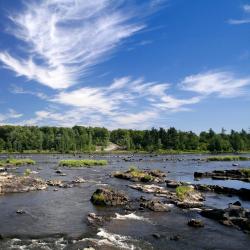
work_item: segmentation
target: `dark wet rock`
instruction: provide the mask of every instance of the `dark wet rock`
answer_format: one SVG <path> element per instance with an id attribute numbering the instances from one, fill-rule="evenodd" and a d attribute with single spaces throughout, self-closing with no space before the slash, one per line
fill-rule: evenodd
<path id="1" fill-rule="evenodd" d="M 157 239 L 160 239 L 161 237 L 161 235 L 157 233 L 152 234 L 153 237 Z"/>
<path id="2" fill-rule="evenodd" d="M 168 204 L 164 204 L 163 202 L 159 200 L 153 199 L 154 200 L 150 200 L 141 202 L 140 206 L 143 207 L 144 207 L 156 212 L 169 212 L 170 210 L 169 206 Z"/>
<path id="3" fill-rule="evenodd" d="M 26 192 L 39 190 L 43 190 L 47 188 L 47 186 L 46 182 L 41 179 L 33 177 L 34 176 L 18 176 L 10 174 L 6 174 L 4 175 L 0 175 L 0 194 L 13 193 Z"/>
<path id="4" fill-rule="evenodd" d="M 93 194 L 91 198 L 91 202 L 96 205 L 113 206 L 121 205 L 125 205 L 127 204 L 129 200 L 127 196 L 122 192 L 116 191 L 109 188 L 98 188 Z"/>
<path id="5" fill-rule="evenodd" d="M 192 227 L 201 228 L 199 227 L 204 227 L 204 224 L 202 220 L 194 219 L 190 219 L 192 220 L 189 220 L 187 224 Z"/>
<path id="6" fill-rule="evenodd" d="M 60 170 L 56 170 L 55 173 L 60 174 L 64 173 Z"/>
<path id="7" fill-rule="evenodd" d="M 201 215 L 208 218 L 216 220 L 222 224 L 228 226 L 232 226 L 242 230 L 246 232 L 250 233 L 250 215 L 249 217 L 250 212 L 249 210 L 237 205 L 230 204 L 227 209 L 206 209 L 202 211 L 201 210 Z"/>
<path id="8" fill-rule="evenodd" d="M 250 190 L 245 188 L 238 189 L 226 187 L 215 185 L 196 184 L 195 184 L 194 187 L 197 190 L 205 192 L 214 192 L 220 194 L 231 195 L 236 195 L 246 200 L 250 200 Z"/>
<path id="9" fill-rule="evenodd" d="M 241 205 L 240 201 L 237 201 L 233 203 L 233 205 L 240 206 L 241 206 Z"/>
<path id="10" fill-rule="evenodd" d="M 4 167 L 0 167 L 0 172 L 4 172 L 8 170 Z"/>
<path id="11" fill-rule="evenodd" d="M 175 236 L 171 236 L 170 239 L 171 240 L 175 241 L 179 241 L 181 238 L 181 236 L 179 235 L 173 235 Z"/>
<path id="12" fill-rule="evenodd" d="M 18 214 L 26 214 L 26 211 L 22 210 L 23 209 L 19 209 L 15 212 Z"/>
<path id="13" fill-rule="evenodd" d="M 167 187 L 171 188 L 175 188 L 181 185 L 181 183 L 177 181 L 166 181 L 166 183 Z"/>
<path id="14" fill-rule="evenodd" d="M 194 178 L 211 178 L 217 180 L 229 180 L 227 179 L 238 180 L 248 182 L 250 182 L 250 178 L 248 172 L 246 171 L 242 171 L 241 169 L 237 169 L 235 170 L 217 170 L 210 172 L 194 172 Z"/>

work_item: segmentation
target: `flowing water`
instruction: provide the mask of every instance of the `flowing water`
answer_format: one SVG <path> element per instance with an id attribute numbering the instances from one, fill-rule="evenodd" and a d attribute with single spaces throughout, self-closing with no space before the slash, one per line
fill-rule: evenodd
<path id="1" fill-rule="evenodd" d="M 250 167 L 250 161 L 240 162 L 239 166 L 234 166 L 229 162 L 208 162 L 196 160 L 207 156 L 201 155 L 118 155 L 114 154 L 106 155 L 74 155 L 16 155 L 17 158 L 27 157 L 35 160 L 37 164 L 28 168 L 40 172 L 36 175 L 44 179 L 58 179 L 71 181 L 77 177 L 81 177 L 87 181 L 72 188 L 59 188 L 57 192 L 50 186 L 47 190 L 24 193 L 11 194 L 0 196 L 0 234 L 3 238 L 0 242 L 0 250 L 17 249 L 27 249 L 35 250 L 42 249 L 83 249 L 89 246 L 95 245 L 95 249 L 212 249 L 249 249 L 250 236 L 234 228 L 224 226 L 215 221 L 202 217 L 206 227 L 197 229 L 187 226 L 187 221 L 192 218 L 201 218 L 195 210 L 183 210 L 172 206 L 170 213 L 144 211 L 125 214 L 120 208 L 100 207 L 94 207 L 90 201 L 91 194 L 100 186 L 107 185 L 126 192 L 131 199 L 148 195 L 132 189 L 127 186 L 131 182 L 109 177 L 113 170 L 126 170 L 130 165 L 135 165 L 142 169 L 146 168 L 159 169 L 169 172 L 167 178 L 175 180 L 218 185 L 237 188 L 250 188 L 250 183 L 232 180 L 223 181 L 207 179 L 203 179 L 197 182 L 193 178 L 193 172 L 198 171 L 203 172 L 217 170 Z M 60 159 L 74 159 L 86 158 L 106 159 L 109 163 L 106 167 L 99 167 L 75 169 L 60 168 L 67 176 L 60 176 L 54 172 Z M 206 205 L 211 207 L 226 208 L 229 203 L 239 200 L 245 208 L 250 208 L 250 202 L 241 200 L 236 196 L 231 197 L 212 193 L 206 193 Z M 92 212 L 111 217 L 102 227 L 97 228 L 89 225 L 87 221 L 87 215 Z M 21 175 L 27 167 L 21 167 L 13 171 Z M 27 213 L 19 215 L 15 212 L 20 208 Z M 154 237 L 153 234 L 160 234 L 160 238 Z M 1 158 L 8 157 L 2 154 Z M 180 240 L 174 240 L 179 236 Z"/>

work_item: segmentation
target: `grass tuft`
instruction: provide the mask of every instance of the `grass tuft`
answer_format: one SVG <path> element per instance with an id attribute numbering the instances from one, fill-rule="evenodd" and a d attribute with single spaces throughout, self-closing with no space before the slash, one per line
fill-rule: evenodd
<path id="1" fill-rule="evenodd" d="M 246 161 L 250 160 L 250 158 L 243 156 L 233 156 L 227 155 L 229 156 L 215 156 L 209 157 L 208 156 L 207 161 Z"/>
<path id="2" fill-rule="evenodd" d="M 92 202 L 97 205 L 104 205 L 105 203 L 105 198 L 103 194 L 101 193 L 94 193 L 92 197 Z"/>
<path id="3" fill-rule="evenodd" d="M 84 159 L 80 160 L 62 160 L 59 162 L 59 166 L 63 166 L 75 168 L 73 167 L 84 167 L 99 166 L 103 166 L 108 164 L 109 163 L 105 160 L 93 160 L 87 159 Z"/>
<path id="4" fill-rule="evenodd" d="M 1 160 L 0 162 L 0 166 L 3 167 L 14 166 L 29 165 L 33 165 L 37 163 L 34 160 L 30 159 L 26 158 L 28 159 L 13 159 Z"/>
<path id="5" fill-rule="evenodd" d="M 243 168 L 245 169 L 240 169 L 240 172 L 244 174 L 245 176 L 250 178 L 250 168 Z"/>
<path id="6" fill-rule="evenodd" d="M 177 197 L 181 200 L 184 200 L 188 193 L 192 192 L 193 191 L 193 187 L 191 186 L 180 186 L 176 188 L 176 193 Z"/>

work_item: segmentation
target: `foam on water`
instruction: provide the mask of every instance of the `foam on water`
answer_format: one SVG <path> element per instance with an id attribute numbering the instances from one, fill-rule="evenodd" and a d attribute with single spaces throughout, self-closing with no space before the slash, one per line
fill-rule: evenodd
<path id="1" fill-rule="evenodd" d="M 114 246 L 118 247 L 122 249 L 126 249 L 133 250 L 137 248 L 132 244 L 127 243 L 127 241 L 132 241 L 134 240 L 127 236 L 123 236 L 118 234 L 113 234 L 108 232 L 104 229 L 99 229 L 99 231 L 97 234 L 97 236 L 101 237 L 102 239 L 98 241 L 98 244 L 101 245 L 105 245 Z"/>
<path id="2" fill-rule="evenodd" d="M 118 213 L 114 214 L 117 216 L 113 219 L 121 220 L 125 220 L 128 219 L 133 220 L 137 220 L 150 222 L 151 221 L 147 218 L 145 218 L 141 216 L 136 215 L 135 213 L 131 213 L 126 215 L 122 215 Z"/>

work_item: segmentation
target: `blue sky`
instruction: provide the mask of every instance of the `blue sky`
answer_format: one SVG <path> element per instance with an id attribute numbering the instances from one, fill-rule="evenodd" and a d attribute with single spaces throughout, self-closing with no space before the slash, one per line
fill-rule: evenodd
<path id="1" fill-rule="evenodd" d="M 219 132 L 222 127 L 229 129 L 249 129 L 250 122 L 250 1 L 236 0 L 162 0 L 134 1 L 94 0 L 90 1 L 72 0 L 14 1 L 0 0 L 0 74 L 1 78 L 0 93 L 0 124 L 75 126 L 76 125 L 93 126 L 104 126 L 110 128 L 134 128 L 139 129 L 174 126 L 178 129 L 198 132 L 212 128 Z"/>

